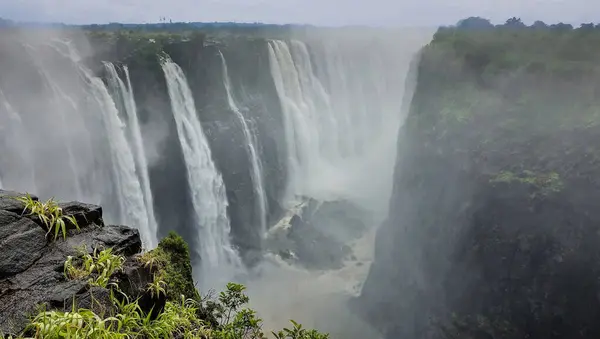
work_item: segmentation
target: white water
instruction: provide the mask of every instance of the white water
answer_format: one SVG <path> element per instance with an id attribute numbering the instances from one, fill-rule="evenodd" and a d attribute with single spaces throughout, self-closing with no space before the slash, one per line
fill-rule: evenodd
<path id="1" fill-rule="evenodd" d="M 63 42 L 66 52 L 57 45 L 54 46 L 57 52 L 70 59 L 76 67 L 89 86 L 91 97 L 100 109 L 102 120 L 110 150 L 110 154 L 112 162 L 113 178 L 117 192 L 116 196 L 119 201 L 121 222 L 139 229 L 143 244 L 147 246 L 152 243 L 152 238 L 157 236 L 150 230 L 148 215 L 141 186 L 136 171 L 135 163 L 132 151 L 126 137 L 125 125 L 120 118 L 118 110 L 112 97 L 103 81 L 92 74 L 90 70 L 80 64 L 81 58 L 69 42 Z"/>
<path id="2" fill-rule="evenodd" d="M 307 196 L 322 200 L 348 199 L 379 209 L 386 205 L 390 194 L 397 132 L 402 120 L 401 107 L 404 80 L 402 76 L 406 74 L 407 62 L 400 59 L 393 65 L 383 65 L 376 54 L 368 56 L 368 60 L 355 61 L 356 55 L 364 55 L 365 51 L 342 51 L 340 46 L 328 47 L 315 60 L 320 61 L 321 76 L 317 77 L 306 43 L 294 40 L 288 42 L 273 40 L 268 43 L 271 72 L 282 107 L 288 154 L 288 187 L 284 204 L 291 205 L 301 196 Z M 327 80 L 328 86 L 324 85 L 323 80 Z"/>
<path id="3" fill-rule="evenodd" d="M 9 141 L 19 139 L 20 149 L 14 150 L 9 147 L 6 149 L 0 147 L 0 176 L 0 189 L 6 188 L 11 189 L 2 182 L 16 182 L 15 177 L 27 177 L 26 184 L 23 188 L 31 192 L 35 192 L 35 174 L 33 165 L 28 151 L 30 147 L 30 138 L 20 138 L 23 132 L 23 125 L 22 120 L 17 112 L 8 101 L 1 89 L 0 91 L 0 146 L 9 146 Z"/>
<path id="4" fill-rule="evenodd" d="M 230 241 L 230 226 L 227 211 L 228 202 L 226 198 L 224 182 L 213 161 L 210 148 L 198 117 L 192 93 L 182 69 L 168 57 L 162 60 L 162 68 L 166 79 L 171 105 L 186 166 L 190 192 L 194 209 L 198 232 L 197 239 L 199 245 L 196 249 L 201 258 L 201 272 L 196 272 L 196 279 L 202 282 L 203 291 L 209 288 L 220 288 L 222 283 L 229 281 L 242 267 L 241 261 Z"/>
<path id="5" fill-rule="evenodd" d="M 118 110 L 104 82 L 79 63 L 80 58 L 76 51 L 69 43 L 65 43 L 68 53 L 62 55 L 70 58 L 88 84 L 91 96 L 98 106 L 102 115 L 102 119 L 106 134 L 106 138 L 110 146 L 113 170 L 113 178 L 117 192 L 116 196 L 119 201 L 120 209 L 120 219 L 122 223 L 139 228 L 144 246 L 152 242 L 152 236 L 142 190 L 136 171 L 134 157 L 125 135 L 125 125 L 120 119 Z M 61 48 L 55 48 L 60 54 Z"/>
<path id="6" fill-rule="evenodd" d="M 133 145 L 136 170 L 140 181 L 147 214 L 148 226 L 148 233 L 145 240 L 146 247 L 150 248 L 154 248 L 158 245 L 157 234 L 157 225 L 154 212 L 152 195 L 145 152 L 138 119 L 137 114 L 137 110 L 127 66 L 123 66 L 127 85 L 122 80 L 118 74 L 114 64 L 108 62 L 104 64 L 109 73 L 109 79 L 120 92 L 128 120 L 127 128 L 129 137 L 129 142 Z"/>
<path id="7" fill-rule="evenodd" d="M 125 124 L 120 119 L 118 110 L 105 84 L 83 65 L 81 57 L 69 41 L 45 37 L 41 42 L 33 39 L 22 44 L 25 54 L 13 56 L 18 66 L 19 57 L 32 66 L 21 76 L 26 82 L 19 81 L 21 77 L 3 83 L 7 88 L 4 94 L 0 96 L 0 113 L 4 112 L 2 126 L 8 121 L 8 133 L 2 133 L 0 168 L 3 184 L 8 189 L 24 192 L 30 192 L 44 198 L 55 197 L 60 200 L 76 200 L 99 204 L 105 207 L 104 217 L 107 222 L 125 224 L 139 229 L 145 245 L 156 243 L 156 231 L 150 228 L 149 217 L 132 150 L 126 138 Z M 5 120 L 6 112 L 9 119 Z"/>
<path id="8" fill-rule="evenodd" d="M 105 124 L 107 138 L 111 148 L 114 180 L 115 180 L 121 207 L 121 219 L 127 225 L 131 225 L 139 229 L 141 234 L 144 245 L 152 243 L 152 234 L 149 226 L 148 215 L 144 201 L 142 189 L 136 172 L 135 163 L 131 149 L 125 137 L 125 126 L 121 120 L 114 102 L 102 80 L 93 76 L 87 70 L 81 69 L 84 75 L 90 83 L 94 98 L 100 106 Z"/>
<path id="9" fill-rule="evenodd" d="M 228 103 L 230 108 L 242 124 L 247 149 L 251 165 L 251 174 L 255 193 L 258 198 L 257 201 L 257 210 L 259 214 L 261 236 L 265 236 L 267 229 L 266 221 L 267 209 L 267 202 L 264 188 L 261 162 L 256 151 L 256 139 L 250 130 L 246 121 L 246 120 L 240 111 L 233 97 L 226 61 L 220 50 L 219 53 L 222 64 L 224 83 L 227 95 Z"/>

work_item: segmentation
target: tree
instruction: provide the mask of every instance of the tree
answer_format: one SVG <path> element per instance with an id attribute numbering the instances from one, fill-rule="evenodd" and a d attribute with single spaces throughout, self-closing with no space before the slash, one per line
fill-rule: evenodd
<path id="1" fill-rule="evenodd" d="M 514 28 L 523 28 L 527 26 L 522 22 L 523 21 L 519 18 L 514 17 L 510 18 L 505 22 L 504 26 Z"/>
<path id="2" fill-rule="evenodd" d="M 471 17 L 461 20 L 457 23 L 457 27 L 463 29 L 482 29 L 491 28 L 495 27 L 491 24 L 490 20 L 484 18 L 478 17 Z"/>

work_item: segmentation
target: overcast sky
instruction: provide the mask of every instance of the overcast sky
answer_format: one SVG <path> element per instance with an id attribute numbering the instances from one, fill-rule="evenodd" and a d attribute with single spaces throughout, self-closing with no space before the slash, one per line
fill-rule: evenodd
<path id="1" fill-rule="evenodd" d="M 490 18 L 495 22 L 500 22 L 511 16 L 518 16 L 528 23 L 538 19 L 551 23 L 560 21 L 568 23 L 600 22 L 600 0 L 401 0 L 0 0 L 0 17 L 21 21 L 37 21 L 75 23 L 135 22 L 139 23 L 156 22 L 163 16 L 174 21 L 224 21 L 282 23 L 307 23 L 321 25 L 346 25 L 350 24 L 418 26 L 424 26 L 456 23 L 458 19 L 474 15 Z"/>

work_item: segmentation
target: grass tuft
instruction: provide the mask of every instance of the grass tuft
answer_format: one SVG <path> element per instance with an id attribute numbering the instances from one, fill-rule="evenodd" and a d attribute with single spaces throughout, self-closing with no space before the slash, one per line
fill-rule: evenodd
<path id="1" fill-rule="evenodd" d="M 74 216 L 64 215 L 61 207 L 51 198 L 45 202 L 41 202 L 32 198 L 27 192 L 26 196 L 16 197 L 14 198 L 25 205 L 24 209 L 22 213 L 23 214 L 36 216 L 43 224 L 47 230 L 46 237 L 50 234 L 54 232 L 54 241 L 56 241 L 60 233 L 64 239 L 66 239 L 67 233 L 67 222 L 71 223 L 79 232 L 80 228 Z"/>
<path id="2" fill-rule="evenodd" d="M 111 276 L 122 269 L 125 259 L 123 256 L 112 254 L 112 247 L 101 251 L 97 249 L 94 250 L 93 255 L 86 252 L 83 256 L 81 265 L 74 265 L 72 256 L 67 257 L 67 259 L 64 264 L 64 275 L 69 279 L 81 279 L 92 276 L 88 281 L 89 284 L 93 286 L 107 287 L 110 281 Z"/>

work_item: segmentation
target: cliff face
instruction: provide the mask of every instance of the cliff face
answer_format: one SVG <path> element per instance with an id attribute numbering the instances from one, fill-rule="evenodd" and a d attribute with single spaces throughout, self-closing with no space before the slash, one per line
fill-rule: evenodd
<path id="1" fill-rule="evenodd" d="M 597 112 L 598 74 L 594 49 L 583 46 L 599 37 L 597 32 L 586 34 L 580 30 L 565 33 L 548 30 L 498 28 L 486 31 L 439 30 L 431 44 L 424 48 L 418 67 L 418 80 L 408 120 L 401 130 L 390 216 L 378 232 L 375 259 L 360 299 L 364 314 L 389 338 L 590 338 L 600 335 L 599 262 L 598 229 L 600 214 L 595 202 L 600 198 L 598 152 L 600 130 Z"/>

